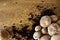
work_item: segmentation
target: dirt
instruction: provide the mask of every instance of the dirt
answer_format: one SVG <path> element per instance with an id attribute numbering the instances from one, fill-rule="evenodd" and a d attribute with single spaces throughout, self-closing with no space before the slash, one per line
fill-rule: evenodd
<path id="1" fill-rule="evenodd" d="M 26 35 L 22 35 L 24 33 L 29 35 L 28 33 L 30 33 L 32 29 L 34 28 L 34 26 L 38 25 L 38 24 L 35 24 L 37 21 L 36 20 L 38 20 L 39 16 L 41 15 L 42 11 L 46 10 L 46 9 L 52 9 L 57 16 L 60 16 L 60 0 L 0 0 L 0 29 L 5 28 L 5 29 L 12 28 L 13 25 L 16 27 L 16 29 L 11 29 L 17 32 L 15 32 L 19 34 L 19 32 L 21 32 L 21 34 L 20 35 L 22 35 L 22 38 L 26 38 L 24 36 L 26 36 Z M 32 36 L 29 36 L 29 38 L 25 40 L 28 40 L 30 37 L 32 38 Z M 14 34 L 14 37 L 13 38 L 16 38 L 16 35 Z M 26 33 L 26 29 L 27 29 L 28 33 Z M 19 40 L 20 39 L 19 37 L 16 39 Z M 33 33 L 34 31 L 31 32 Z M 21 40 L 23 40 L 23 39 L 21 39 Z M 26 26 L 26 29 L 25 29 Z M 33 35 L 31 34 L 31 35 Z M 49 14 L 49 13 L 48 13 Z M 39 22 L 39 21 L 38 21 Z M 24 29 L 24 30 L 23 29 Z M 20 31 L 19 31 L 20 30 Z M 23 30 L 23 31 L 22 31 Z M 25 32 L 24 31 L 25 31 Z M 14 32 L 13 32 L 14 33 Z M 30 40 L 31 40 L 31 39 Z"/>

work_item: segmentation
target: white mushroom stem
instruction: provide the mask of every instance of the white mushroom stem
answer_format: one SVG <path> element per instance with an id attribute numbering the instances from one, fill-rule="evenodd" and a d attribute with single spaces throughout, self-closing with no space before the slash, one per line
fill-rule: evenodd
<path id="1" fill-rule="evenodd" d="M 51 18 L 48 16 L 43 16 L 40 20 L 40 25 L 45 28 L 49 26 L 51 23 Z"/>

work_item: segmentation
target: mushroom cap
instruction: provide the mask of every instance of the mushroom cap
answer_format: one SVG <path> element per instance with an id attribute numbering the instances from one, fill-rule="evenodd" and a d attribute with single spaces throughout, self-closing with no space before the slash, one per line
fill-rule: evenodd
<path id="1" fill-rule="evenodd" d="M 55 35 L 51 37 L 51 40 L 60 40 L 60 35 Z"/>
<path id="2" fill-rule="evenodd" d="M 0 39 L 3 40 L 8 40 L 9 36 L 10 36 L 8 32 L 5 30 L 0 30 Z"/>
<path id="3" fill-rule="evenodd" d="M 58 20 L 57 23 L 58 24 L 60 25 L 60 20 Z"/>
<path id="4" fill-rule="evenodd" d="M 48 34 L 47 29 L 46 28 L 42 28 L 41 32 L 44 34 Z"/>
<path id="5" fill-rule="evenodd" d="M 41 26 L 36 26 L 35 29 L 35 31 L 40 31 L 41 30 Z"/>
<path id="6" fill-rule="evenodd" d="M 46 35 L 42 36 L 40 40 L 50 40 L 50 36 L 49 35 Z"/>
<path id="7" fill-rule="evenodd" d="M 35 39 L 39 39 L 41 37 L 41 33 L 39 32 L 35 32 L 33 35 L 34 40 Z"/>
<path id="8" fill-rule="evenodd" d="M 58 32 L 60 28 L 58 24 L 56 23 L 52 23 L 48 28 L 48 34 L 52 36 L 53 35 L 57 33 L 58 33 Z"/>
<path id="9" fill-rule="evenodd" d="M 55 15 L 51 15 L 50 18 L 51 16 L 52 21 L 57 21 L 58 19 L 59 18 Z"/>
<path id="10" fill-rule="evenodd" d="M 48 16 L 43 16 L 40 20 L 40 25 L 45 28 L 49 26 L 51 23 L 51 18 Z"/>

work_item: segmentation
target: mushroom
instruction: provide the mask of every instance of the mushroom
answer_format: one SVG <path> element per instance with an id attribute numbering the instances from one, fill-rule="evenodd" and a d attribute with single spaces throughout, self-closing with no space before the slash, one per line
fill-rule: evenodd
<path id="1" fill-rule="evenodd" d="M 44 34 L 48 34 L 47 29 L 46 28 L 42 28 L 41 32 Z"/>
<path id="2" fill-rule="evenodd" d="M 42 40 L 40 38 L 36 40 Z"/>
<path id="3" fill-rule="evenodd" d="M 43 16 L 40 20 L 40 25 L 45 28 L 49 26 L 51 23 L 51 18 L 48 16 Z"/>
<path id="4" fill-rule="evenodd" d="M 8 32 L 9 31 L 4 30 L 0 30 L 0 40 L 8 40 L 8 39 L 10 36 Z"/>
<path id="5" fill-rule="evenodd" d="M 58 20 L 57 23 L 60 27 L 60 20 Z M 60 29 L 59 30 L 60 32 Z"/>
<path id="6" fill-rule="evenodd" d="M 35 29 L 35 31 L 40 31 L 41 30 L 41 26 L 36 26 Z"/>
<path id="7" fill-rule="evenodd" d="M 51 40 L 60 40 L 60 35 L 55 35 L 51 37 Z"/>
<path id="8" fill-rule="evenodd" d="M 60 20 L 59 21 L 58 19 L 57 24 L 60 25 Z"/>
<path id="9" fill-rule="evenodd" d="M 59 18 L 55 15 L 51 15 L 50 18 L 51 16 L 52 21 L 57 21 L 58 19 Z"/>
<path id="10" fill-rule="evenodd" d="M 45 35 L 41 37 L 40 40 L 50 40 L 50 36 L 49 35 Z"/>
<path id="11" fill-rule="evenodd" d="M 35 32 L 33 35 L 34 40 L 35 39 L 39 39 L 41 37 L 41 33 L 39 32 Z"/>
<path id="12" fill-rule="evenodd" d="M 48 34 L 52 36 L 53 35 L 57 33 L 58 33 L 58 32 L 60 29 L 59 25 L 56 23 L 52 23 L 48 28 Z"/>

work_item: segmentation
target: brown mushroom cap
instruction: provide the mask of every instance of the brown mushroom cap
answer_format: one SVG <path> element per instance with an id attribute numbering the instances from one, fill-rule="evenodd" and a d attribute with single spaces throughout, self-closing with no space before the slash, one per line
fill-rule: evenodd
<path id="1" fill-rule="evenodd" d="M 10 36 L 9 33 L 5 30 L 0 30 L 0 34 L 1 40 L 8 40 L 9 36 Z"/>

